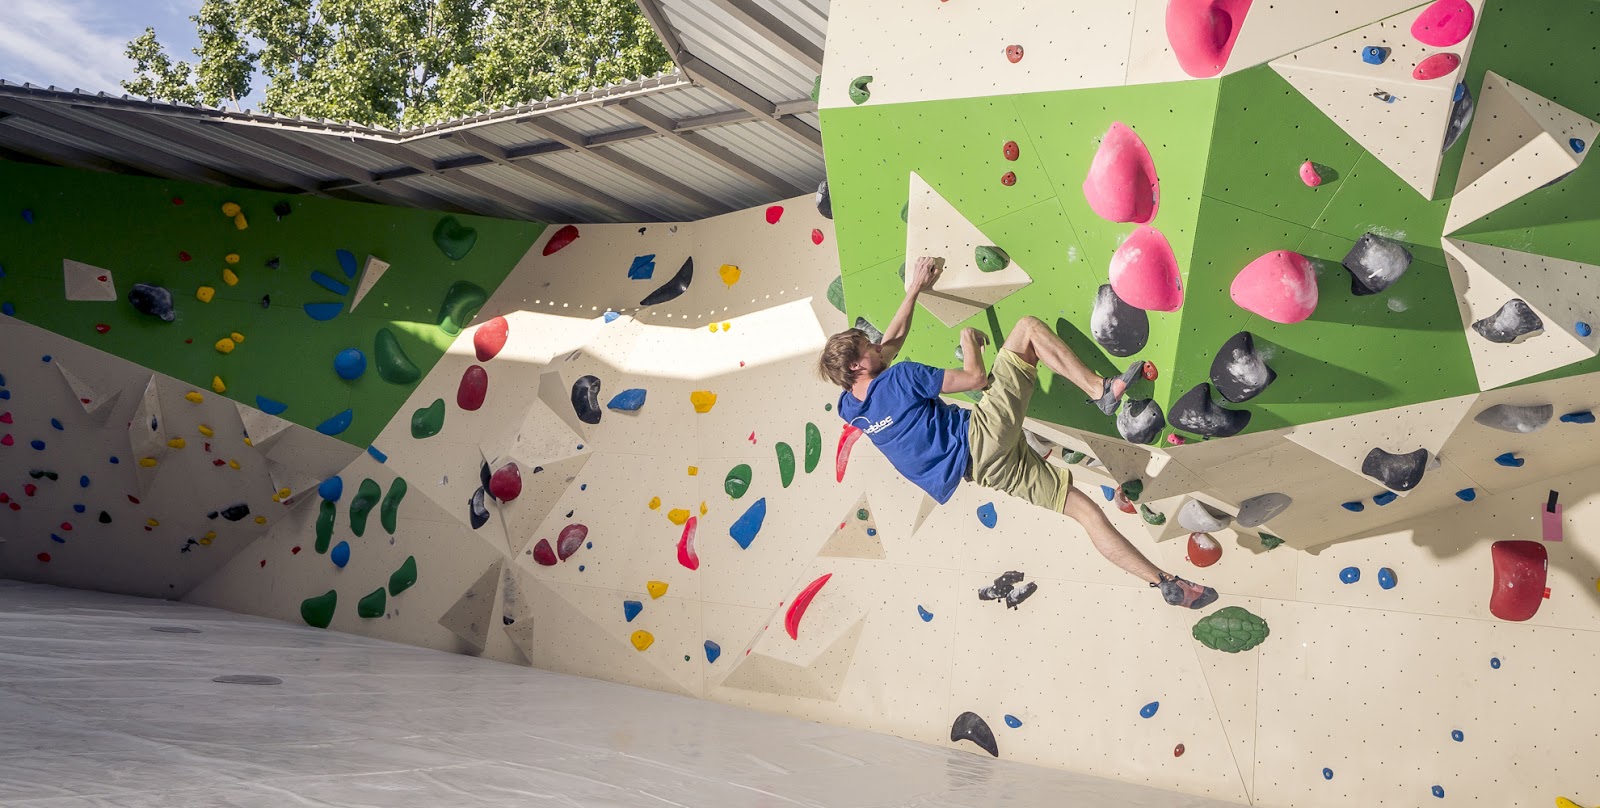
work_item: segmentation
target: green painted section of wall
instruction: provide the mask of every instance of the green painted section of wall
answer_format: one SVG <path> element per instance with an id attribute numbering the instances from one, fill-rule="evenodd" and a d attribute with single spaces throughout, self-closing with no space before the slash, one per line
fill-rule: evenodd
<path id="1" fill-rule="evenodd" d="M 433 243 L 432 232 L 442 213 L 0 162 L 0 185 L 8 202 L 0 217 L 0 300 L 14 304 L 18 318 L 188 382 L 210 396 L 212 376 L 221 376 L 231 398 L 254 406 L 258 394 L 290 405 L 282 417 L 311 428 L 348 407 L 354 410 L 353 424 L 339 438 L 359 447 L 370 442 L 406 399 L 412 387 L 385 383 L 372 368 L 374 336 L 380 327 L 390 327 L 424 375 L 453 340 L 435 326 L 439 304 L 451 283 L 464 278 L 493 291 L 542 232 L 544 225 L 468 216 L 456 217 L 478 231 L 476 246 L 461 262 L 451 262 Z M 357 308 L 323 323 L 311 320 L 301 304 L 342 299 L 309 280 L 314 269 L 349 285 L 352 299 L 368 254 L 393 265 Z M 71 302 L 64 298 L 62 259 L 70 259 L 111 270 L 118 296 L 114 302 Z M 172 291 L 178 318 L 169 324 L 138 312 L 126 300 L 134 283 L 158 284 Z M 341 380 L 332 369 L 333 356 L 348 346 L 361 349 L 368 356 L 368 373 L 353 382 Z M 357 279 L 346 279 L 334 253 L 348 249 L 358 259 Z M 239 254 L 237 286 L 227 287 L 221 277 L 227 254 Z M 250 226 L 240 231 L 220 207 L 230 201 L 241 205 Z M 215 351 L 214 344 L 234 331 L 247 340 L 227 356 Z M 217 294 L 209 305 L 195 298 L 197 287 L 212 286 Z M 280 201 L 290 202 L 293 212 L 279 221 L 271 209 Z M 24 222 L 21 209 L 32 211 L 33 224 Z M 277 270 L 265 266 L 272 257 L 280 259 Z M 111 326 L 107 334 L 96 333 L 96 324 Z"/>

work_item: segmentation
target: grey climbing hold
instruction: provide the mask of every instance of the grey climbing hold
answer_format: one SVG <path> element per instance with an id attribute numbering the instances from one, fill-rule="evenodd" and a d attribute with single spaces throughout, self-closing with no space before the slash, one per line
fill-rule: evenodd
<path id="1" fill-rule="evenodd" d="M 1148 316 L 1146 312 L 1123 301 L 1115 293 L 1110 284 L 1102 284 L 1097 291 L 1090 318 L 1090 327 L 1092 338 L 1113 356 L 1122 357 L 1130 356 L 1142 350 L 1148 342 L 1150 329 Z"/>
<path id="2" fill-rule="evenodd" d="M 1239 433 L 1247 427 L 1251 419 L 1250 411 L 1227 409 L 1215 403 L 1211 397 L 1211 384 L 1202 382 L 1186 393 L 1169 408 L 1168 417 L 1171 424 L 1179 429 L 1203 436 L 1215 438 L 1230 437 Z"/>
<path id="3" fill-rule="evenodd" d="M 1492 315 L 1472 323 L 1472 329 L 1489 341 L 1501 344 L 1513 344 L 1544 329 L 1544 322 L 1522 299 L 1514 298 L 1505 303 Z"/>
<path id="4" fill-rule="evenodd" d="M 883 333 L 871 323 L 863 317 L 858 316 L 853 327 L 866 333 L 870 342 L 877 345 L 883 341 Z"/>
<path id="5" fill-rule="evenodd" d="M 1375 447 L 1368 454 L 1362 463 L 1362 473 L 1377 480 L 1393 491 L 1404 492 L 1414 488 L 1420 483 L 1429 462 L 1429 453 L 1424 447 L 1405 454 L 1394 454 Z"/>
<path id="6" fill-rule="evenodd" d="M 1352 275 L 1352 293 L 1358 296 L 1377 294 L 1388 289 L 1407 271 L 1413 259 L 1412 254 L 1400 242 L 1369 232 L 1358 239 L 1341 263 Z"/>
<path id="7" fill-rule="evenodd" d="M 1188 531 L 1210 533 L 1225 529 L 1233 520 L 1229 515 L 1198 500 L 1189 499 L 1177 511 L 1177 519 L 1180 525 Z"/>
<path id="8" fill-rule="evenodd" d="M 167 322 L 172 322 L 175 318 L 172 293 L 163 287 L 139 283 L 132 286 L 128 295 L 129 303 L 139 312 L 156 317 Z"/>
<path id="9" fill-rule="evenodd" d="M 1257 528 L 1285 512 L 1293 502 L 1292 498 L 1284 494 L 1275 492 L 1260 495 L 1247 499 L 1240 503 L 1240 509 L 1236 521 L 1242 528 Z"/>
<path id="10" fill-rule="evenodd" d="M 1162 409 L 1155 401 L 1148 399 L 1132 399 L 1117 413 L 1116 426 L 1123 439 L 1131 443 L 1147 445 L 1156 442 L 1166 425 Z"/>
<path id="11" fill-rule="evenodd" d="M 1233 336 L 1220 348 L 1211 365 L 1210 378 L 1218 393 L 1228 402 L 1237 403 L 1247 401 L 1258 395 L 1276 379 L 1276 374 L 1267 364 L 1255 346 L 1253 335 L 1245 330 Z"/>
<path id="12" fill-rule="evenodd" d="M 1535 432 L 1543 428 L 1552 418 L 1554 414 L 1553 405 L 1521 405 L 1497 404 L 1479 413 L 1474 419 L 1479 424 L 1504 431 L 1525 434 Z"/>
<path id="13" fill-rule="evenodd" d="M 1468 126 L 1473 118 L 1475 107 L 1474 100 L 1465 82 L 1460 82 L 1456 87 L 1452 108 L 1441 153 L 1448 152 Z"/>
<path id="14" fill-rule="evenodd" d="M 992 730 L 983 718 L 969 711 L 960 714 L 953 723 L 950 734 L 951 742 L 957 742 L 963 740 L 971 741 L 994 757 L 998 757 L 998 749 L 996 740 Z"/>
<path id="15" fill-rule="evenodd" d="M 816 191 L 815 198 L 816 207 L 820 215 L 827 219 L 833 219 L 833 215 L 828 181 L 825 177 L 820 183 Z"/>

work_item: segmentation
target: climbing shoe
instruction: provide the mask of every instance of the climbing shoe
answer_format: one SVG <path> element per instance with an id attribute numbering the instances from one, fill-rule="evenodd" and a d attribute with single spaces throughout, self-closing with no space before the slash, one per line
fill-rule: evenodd
<path id="1" fill-rule="evenodd" d="M 1201 609 L 1215 602 L 1218 598 L 1218 594 L 1214 588 L 1201 586 L 1170 574 L 1162 573 L 1162 581 L 1150 584 L 1151 588 L 1158 588 L 1167 604 L 1193 609 Z"/>
<path id="2" fill-rule="evenodd" d="M 978 593 L 979 599 L 984 601 L 1005 599 L 1011 594 L 1016 584 L 1022 582 L 1025 577 L 1023 573 L 1016 571 L 1008 571 L 995 579 L 992 585 L 979 590 Z"/>
<path id="3" fill-rule="evenodd" d="M 1120 377 L 1103 379 L 1102 396 L 1093 403 L 1106 415 L 1113 415 L 1120 406 L 1121 400 L 1133 382 L 1142 377 L 1153 376 L 1154 366 L 1142 360 L 1132 363 Z M 1119 380 L 1123 386 L 1122 391 L 1114 391 L 1114 384 Z"/>
<path id="4" fill-rule="evenodd" d="M 1028 582 L 1023 586 L 1012 590 L 1005 598 L 1005 603 L 1008 608 L 1015 609 L 1024 601 L 1037 591 L 1037 584 L 1033 582 Z"/>

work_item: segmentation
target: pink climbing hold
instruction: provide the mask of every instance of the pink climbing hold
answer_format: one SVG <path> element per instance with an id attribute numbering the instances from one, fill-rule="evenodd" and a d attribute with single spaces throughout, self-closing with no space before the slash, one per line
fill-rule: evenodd
<path id="1" fill-rule="evenodd" d="M 783 206 L 779 205 L 772 205 L 767 208 L 765 212 L 766 220 L 768 224 L 777 224 L 780 220 L 784 212 Z"/>
<path id="2" fill-rule="evenodd" d="M 699 559 L 694 546 L 698 520 L 696 516 L 690 516 L 686 522 L 677 547 L 677 557 L 680 564 L 690 570 L 697 570 L 699 565 Z"/>
<path id="3" fill-rule="evenodd" d="M 1301 165 L 1299 171 L 1299 175 L 1304 184 L 1310 187 L 1317 187 L 1321 185 L 1323 180 L 1315 165 L 1312 161 L 1308 160 Z"/>
<path id="4" fill-rule="evenodd" d="M 1462 42 L 1471 32 L 1475 19 L 1475 12 L 1468 0 L 1436 0 L 1418 16 L 1411 28 L 1411 35 L 1423 44 L 1433 47 L 1450 47 Z"/>
<path id="5" fill-rule="evenodd" d="M 1176 257 L 1168 241 L 1159 230 L 1148 226 L 1139 226 L 1113 254 L 1109 268 L 1110 284 L 1118 297 L 1130 306 L 1149 311 L 1172 312 L 1181 307 L 1184 299 L 1182 282 Z"/>
<path id="6" fill-rule="evenodd" d="M 557 552 L 561 561 L 565 561 L 581 548 L 588 535 L 588 526 L 578 523 L 567 525 L 558 535 L 557 544 Z"/>
<path id="7" fill-rule="evenodd" d="M 1103 138 L 1082 185 L 1083 192 L 1091 208 L 1101 217 L 1114 222 L 1147 224 L 1155 218 L 1159 205 L 1159 182 L 1150 152 L 1137 134 L 1123 123 L 1114 122 Z"/>
<path id="8" fill-rule="evenodd" d="M 486 362 L 492 359 L 502 350 L 508 339 L 509 324 L 503 316 L 496 316 L 478 328 L 474 333 L 473 339 L 476 357 L 481 362 Z"/>
<path id="9" fill-rule="evenodd" d="M 520 494 L 522 490 L 522 480 L 519 467 L 515 462 L 510 462 L 496 470 L 491 477 L 489 485 L 489 493 L 497 500 L 501 502 L 510 502 L 515 500 Z"/>
<path id="10" fill-rule="evenodd" d="M 477 411 L 483 404 L 486 397 L 488 382 L 487 372 L 480 365 L 471 365 L 466 369 L 458 386 L 457 403 L 460 408 L 467 411 Z"/>
<path id="11" fill-rule="evenodd" d="M 850 424 L 845 424 L 836 451 L 836 482 L 841 482 L 846 472 L 852 447 L 862 434 L 862 430 Z"/>
<path id="12" fill-rule="evenodd" d="M 824 236 L 820 229 L 813 229 L 811 232 L 811 240 L 814 245 L 821 245 L 823 242 Z"/>
<path id="13" fill-rule="evenodd" d="M 800 621 L 816 595 L 831 577 L 831 573 L 821 576 L 805 587 L 794 599 L 788 608 L 785 617 L 785 628 L 791 639 L 798 639 L 797 635 Z"/>
<path id="14" fill-rule="evenodd" d="M 1173 52 L 1184 72 L 1195 78 L 1208 78 L 1220 74 L 1225 67 L 1251 4 L 1251 0 L 1169 0 L 1166 15 L 1166 33 Z"/>
<path id="15" fill-rule="evenodd" d="M 1424 81 L 1433 80 L 1453 74 L 1461 64 L 1461 57 L 1454 53 L 1445 52 L 1433 54 L 1422 61 L 1414 69 L 1412 75 L 1414 79 Z"/>
<path id="16" fill-rule="evenodd" d="M 532 554 L 535 561 L 542 566 L 555 566 L 558 562 L 555 552 L 547 539 L 540 539 L 533 549 Z"/>
<path id="17" fill-rule="evenodd" d="M 1232 282 L 1230 293 L 1232 300 L 1241 307 L 1274 322 L 1288 324 L 1303 321 L 1314 312 L 1318 301 L 1318 290 L 1316 276 L 1309 260 L 1304 256 L 1290 250 L 1278 250 L 1259 257 L 1246 266 Z"/>

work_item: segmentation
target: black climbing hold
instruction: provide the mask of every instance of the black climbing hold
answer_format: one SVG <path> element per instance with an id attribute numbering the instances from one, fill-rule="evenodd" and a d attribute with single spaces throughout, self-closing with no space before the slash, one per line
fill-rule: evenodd
<path id="1" fill-rule="evenodd" d="M 649 306 L 667 302 L 681 296 L 690 286 L 693 276 L 693 257 L 687 258 L 684 263 L 672 279 L 658 288 L 640 302 L 639 306 Z"/>
<path id="2" fill-rule="evenodd" d="M 1241 527 L 1256 528 L 1277 517 L 1289 508 L 1292 503 L 1292 498 L 1284 494 L 1275 492 L 1255 496 L 1241 502 L 1236 521 Z"/>
<path id="3" fill-rule="evenodd" d="M 1127 304 L 1118 297 L 1108 283 L 1099 287 L 1092 309 L 1090 321 L 1091 336 L 1113 356 L 1126 357 L 1137 353 L 1146 346 L 1149 336 L 1149 318 L 1145 311 Z"/>
<path id="4" fill-rule="evenodd" d="M 219 515 L 218 511 L 213 511 L 207 514 L 207 518 L 211 520 L 215 520 Z"/>
<path id="5" fill-rule="evenodd" d="M 168 290 L 158 286 L 140 283 L 133 285 L 128 294 L 129 303 L 139 312 L 170 322 L 175 319 L 172 293 Z"/>
<path id="6" fill-rule="evenodd" d="M 293 209 L 287 201 L 279 201 L 274 205 L 272 210 L 276 216 L 277 220 L 281 221 L 284 217 L 290 215 Z"/>
<path id="7" fill-rule="evenodd" d="M 470 524 L 473 530 L 479 529 L 489 520 L 490 514 L 485 503 L 486 491 L 485 487 L 480 486 L 469 500 L 470 516 Z"/>
<path id="8" fill-rule="evenodd" d="M 1393 454 L 1375 446 L 1369 453 L 1362 463 L 1362 473 L 1379 481 L 1392 491 L 1402 492 L 1412 490 L 1421 480 L 1429 460 L 1429 453 L 1424 447 L 1405 454 Z"/>
<path id="9" fill-rule="evenodd" d="M 589 424 L 599 424 L 602 414 L 599 402 L 601 383 L 597 377 L 592 375 L 585 375 L 574 382 L 571 393 L 571 399 L 573 407 L 580 421 Z"/>
<path id="10" fill-rule="evenodd" d="M 112 522 L 112 518 L 107 511 L 101 511 L 97 520 L 102 524 L 108 524 Z"/>
<path id="11" fill-rule="evenodd" d="M 1407 271 L 1413 259 L 1412 254 L 1400 242 L 1369 232 L 1358 239 L 1342 261 L 1343 266 L 1352 274 L 1352 293 L 1358 296 L 1377 294 L 1389 288 Z"/>
<path id="12" fill-rule="evenodd" d="M 265 261 L 265 266 L 269 269 L 278 269 L 280 265 L 280 258 L 275 256 Z"/>
<path id="13" fill-rule="evenodd" d="M 509 616 L 503 615 L 502 617 L 503 625 L 510 625 L 514 624 L 515 620 Z"/>
<path id="14" fill-rule="evenodd" d="M 955 720 L 951 729 L 950 738 L 953 743 L 963 740 L 972 742 L 993 756 L 998 758 L 998 748 L 995 736 L 986 721 L 975 713 L 969 711 L 961 713 Z"/>
<path id="15" fill-rule="evenodd" d="M 1441 153 L 1446 152 L 1451 148 L 1473 119 L 1475 108 L 1474 100 L 1466 84 L 1462 82 L 1457 85 L 1452 108 Z"/>
<path id="16" fill-rule="evenodd" d="M 1521 405 L 1497 404 L 1486 409 L 1475 416 L 1474 420 L 1479 424 L 1504 431 L 1527 434 L 1542 429 L 1554 416 L 1554 406 L 1549 404 L 1537 405 Z"/>
<path id="17" fill-rule="evenodd" d="M 832 219 L 833 217 L 828 181 L 825 177 L 820 183 L 815 194 L 815 199 L 816 207 L 820 215 L 827 219 Z"/>
<path id="18" fill-rule="evenodd" d="M 220 511 L 221 517 L 227 521 L 236 522 L 241 520 L 250 514 L 250 509 L 247 503 L 238 503 L 228 506 Z"/>
<path id="19" fill-rule="evenodd" d="M 260 300 L 260 304 L 263 309 L 268 309 L 271 304 L 270 295 L 263 295 Z"/>
<path id="20" fill-rule="evenodd" d="M 1116 421 L 1117 428 L 1123 439 L 1131 443 L 1148 445 L 1156 441 L 1167 424 L 1161 408 L 1155 401 L 1148 399 L 1131 399 L 1118 413 Z"/>
<path id="21" fill-rule="evenodd" d="M 490 483 L 492 479 L 492 470 L 487 462 L 481 462 L 479 475 L 480 477 L 480 484 L 486 491 L 490 487 Z"/>
<path id="22" fill-rule="evenodd" d="M 1209 383 L 1201 383 L 1190 390 L 1171 406 L 1168 413 L 1169 421 L 1179 429 L 1206 437 L 1221 438 L 1236 435 L 1247 427 L 1251 419 L 1250 411 L 1227 409 L 1215 403 L 1211 397 L 1211 387 Z"/>
<path id="23" fill-rule="evenodd" d="M 1505 303 L 1492 315 L 1472 323 L 1472 329 L 1491 342 L 1503 344 L 1513 344 L 1525 337 L 1543 330 L 1544 324 L 1541 318 L 1522 299 L 1514 298 Z"/>
<path id="24" fill-rule="evenodd" d="M 864 332 L 871 343 L 878 344 L 882 342 L 883 338 L 883 333 L 869 321 L 862 317 L 858 316 L 853 327 Z"/>
<path id="25" fill-rule="evenodd" d="M 1255 346 L 1253 335 L 1245 330 L 1233 336 L 1220 348 L 1211 365 L 1210 378 L 1220 396 L 1228 402 L 1239 403 L 1250 400 L 1259 394 L 1276 379 L 1276 374 L 1267 364 Z"/>

